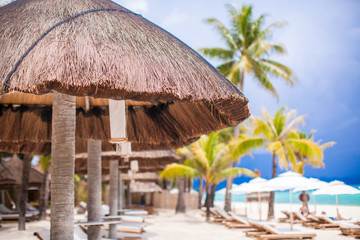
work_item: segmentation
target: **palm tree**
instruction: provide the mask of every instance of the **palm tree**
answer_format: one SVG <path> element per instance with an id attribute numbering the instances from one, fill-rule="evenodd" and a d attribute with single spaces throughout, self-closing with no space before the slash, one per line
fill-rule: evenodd
<path id="1" fill-rule="evenodd" d="M 293 85 L 296 78 L 292 70 L 285 65 L 270 59 L 270 54 L 286 54 L 286 49 L 281 43 L 269 41 L 273 34 L 273 30 L 284 25 L 285 21 L 279 21 L 271 24 L 265 28 L 264 27 L 266 17 L 265 13 L 258 18 L 253 18 L 253 7 L 250 5 L 243 5 L 240 11 L 234 4 L 226 5 L 231 21 L 231 26 L 228 28 L 218 20 L 214 18 L 210 18 L 206 19 L 207 23 L 211 24 L 218 32 L 227 45 L 226 48 L 217 47 L 209 48 L 200 48 L 199 51 L 210 58 L 216 58 L 225 62 L 216 68 L 243 91 L 244 83 L 245 73 L 253 75 L 255 80 L 264 88 L 269 91 L 278 99 L 278 95 L 268 76 L 281 78 L 287 83 Z"/>
<path id="2" fill-rule="evenodd" d="M 52 126 L 52 139 L 51 186 L 51 239 L 73 239 L 74 235 L 74 225 L 73 227 L 74 215 L 73 211 L 74 205 L 74 176 L 75 154 L 75 139 L 76 117 L 76 97 L 54 92 L 53 97 Z"/>
<path id="3" fill-rule="evenodd" d="M 278 21 L 273 23 L 266 27 L 264 27 L 266 16 L 264 13 L 258 18 L 253 18 L 253 7 L 250 5 L 243 5 L 240 11 L 235 4 L 228 4 L 226 7 L 230 16 L 230 28 L 226 27 L 222 22 L 214 18 L 210 18 L 206 19 L 207 23 L 211 24 L 217 31 L 226 44 L 226 48 L 218 47 L 210 47 L 197 49 L 203 54 L 208 57 L 218 59 L 224 62 L 216 68 L 242 91 L 244 90 L 245 73 L 249 75 L 265 89 L 271 93 L 278 99 L 278 95 L 271 81 L 270 77 L 280 78 L 290 85 L 294 85 L 296 78 L 293 71 L 289 67 L 270 58 L 271 54 L 286 54 L 286 49 L 281 43 L 271 41 L 274 29 L 284 25 L 286 21 Z M 231 203 L 230 190 L 232 183 L 232 179 L 227 179 L 225 210 L 231 210 Z M 234 130 L 234 137 L 238 137 L 239 125 Z"/>
<path id="4" fill-rule="evenodd" d="M 192 144 L 186 149 L 181 150 L 186 157 L 184 164 L 174 163 L 169 165 L 160 173 L 160 177 L 172 178 L 181 176 L 186 177 L 205 179 L 205 189 L 208 196 L 211 194 L 210 191 L 212 184 L 214 186 L 227 177 L 233 177 L 245 174 L 249 176 L 254 176 L 253 172 L 247 169 L 234 167 L 230 167 L 231 163 L 235 160 L 234 154 L 242 154 L 249 151 L 247 150 L 243 150 L 244 142 L 248 141 L 246 145 L 250 145 L 251 140 L 247 139 L 242 141 L 234 140 L 232 143 L 226 144 L 219 142 L 219 132 L 215 132 L 208 135 L 202 136 L 196 143 Z M 206 219 L 209 220 L 210 214 L 210 199 L 209 197 L 205 204 L 207 209 Z M 262 145 L 257 142 L 252 145 Z"/>
<path id="5" fill-rule="evenodd" d="M 291 167 L 294 171 L 299 173 L 303 175 L 304 173 L 304 168 L 306 165 L 310 165 L 317 168 L 324 167 L 323 156 L 319 157 L 321 158 L 316 158 L 305 156 L 299 152 L 295 152 L 296 157 L 298 161 L 291 163 Z M 315 131 L 311 131 L 309 135 L 307 136 L 305 132 L 300 132 L 294 133 L 298 135 L 293 137 L 295 137 L 299 139 L 305 139 L 312 142 L 318 146 L 322 151 L 322 155 L 323 155 L 323 151 L 327 148 L 332 146 L 336 143 L 334 142 L 329 142 L 321 144 L 321 141 L 315 142 L 314 141 L 313 136 Z M 303 207 L 307 208 L 308 210 L 308 199 L 304 198 L 300 199 L 303 203 Z M 307 196 L 306 191 L 303 191 L 301 195 L 299 196 Z"/>
<path id="6" fill-rule="evenodd" d="M 300 174 L 304 174 L 304 168 L 306 165 L 310 165 L 317 168 L 324 167 L 325 165 L 323 161 L 323 155 L 322 157 L 318 158 L 314 158 L 305 156 L 300 153 L 295 153 L 296 155 L 297 161 L 291 166 L 294 171 L 300 173 Z M 323 152 L 326 148 L 331 147 L 336 144 L 335 142 L 331 141 L 332 142 L 321 143 L 321 141 L 314 142 L 314 136 L 313 136 L 315 131 L 311 131 L 309 135 L 308 134 L 307 136 L 305 132 L 298 132 L 297 134 L 297 138 L 301 139 L 305 139 L 312 142 L 322 149 L 322 156 Z"/>
<path id="7" fill-rule="evenodd" d="M 290 166 L 295 166 L 297 159 L 296 154 L 300 154 L 304 157 L 318 161 L 322 161 L 323 156 L 322 149 L 315 143 L 307 139 L 300 138 L 298 132 L 299 124 L 304 124 L 304 116 L 296 116 L 296 111 L 292 110 L 286 113 L 284 106 L 275 113 L 273 119 L 265 109 L 262 110 L 262 117 L 256 117 L 251 120 L 254 128 L 254 136 L 262 136 L 264 139 L 264 144 L 272 154 L 272 178 L 276 177 L 277 159 L 280 166 L 287 169 L 290 162 Z M 269 205 L 268 218 L 270 219 L 274 217 L 274 192 L 271 192 L 270 196 Z"/>
<path id="8" fill-rule="evenodd" d="M 49 175 L 50 163 L 51 155 L 41 155 L 39 159 L 39 164 L 44 175 L 41 191 L 39 205 L 39 219 L 43 221 L 46 217 L 46 210 L 48 205 L 49 191 Z"/>

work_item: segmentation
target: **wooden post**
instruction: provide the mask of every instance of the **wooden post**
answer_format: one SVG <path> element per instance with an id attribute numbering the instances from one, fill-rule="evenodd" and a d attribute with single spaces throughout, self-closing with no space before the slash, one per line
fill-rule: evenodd
<path id="1" fill-rule="evenodd" d="M 119 160 L 111 160 L 110 163 L 110 196 L 109 200 L 110 210 L 110 216 L 117 216 L 118 214 L 118 182 L 119 164 Z M 117 225 L 115 224 L 110 224 L 109 229 L 109 238 L 117 238 Z"/>
<path id="2" fill-rule="evenodd" d="M 24 156 L 23 162 L 22 179 L 21 192 L 19 206 L 19 213 L 18 230 L 25 230 L 25 219 L 26 211 L 27 195 L 27 191 L 29 179 L 29 173 L 31 166 L 32 155 L 28 154 Z"/>
<path id="3" fill-rule="evenodd" d="M 121 171 L 119 169 L 118 178 L 118 210 L 120 210 L 124 208 L 124 194 L 123 183 Z"/>
<path id="4" fill-rule="evenodd" d="M 131 181 L 129 181 L 128 184 L 127 188 L 129 189 L 127 189 L 128 195 L 128 204 L 129 208 L 131 208 L 132 202 L 131 193 L 130 184 L 131 186 Z"/>

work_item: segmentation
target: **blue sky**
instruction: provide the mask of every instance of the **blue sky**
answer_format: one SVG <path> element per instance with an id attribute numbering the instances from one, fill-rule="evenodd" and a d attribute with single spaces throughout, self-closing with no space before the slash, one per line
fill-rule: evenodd
<path id="1" fill-rule="evenodd" d="M 315 137 L 324 141 L 337 141 L 336 145 L 325 152 L 326 169 L 318 169 L 306 168 L 306 176 L 319 177 L 325 180 L 339 179 L 351 184 L 360 184 L 360 105 L 360 35 L 360 1 L 352 0 L 321 0 L 313 1 L 307 0 L 299 1 L 277 0 L 254 0 L 250 1 L 232 1 L 239 6 L 250 3 L 254 5 L 255 16 L 265 13 L 270 15 L 267 19 L 267 24 L 280 20 L 287 20 L 287 25 L 274 33 L 274 40 L 281 42 L 287 47 L 288 55 L 274 58 L 292 67 L 300 81 L 295 87 L 290 87 L 275 78 L 274 83 L 280 97 L 279 102 L 255 83 L 250 76 L 246 76 L 244 93 L 248 97 L 253 115 L 257 115 L 263 105 L 272 113 L 282 106 L 297 110 L 298 114 L 306 115 L 306 125 L 302 128 L 308 132 L 312 129 L 317 129 Z M 203 22 L 206 17 L 215 17 L 227 25 L 228 21 L 225 4 L 231 1 L 213 0 L 174 0 L 170 1 L 160 0 L 114 0 L 119 4 L 141 14 L 147 19 L 164 28 L 193 48 L 206 47 L 225 46 L 212 27 Z M 260 169 L 263 177 L 270 178 L 271 155 L 264 151 L 260 151 L 254 154 L 254 158 L 245 157 L 241 162 L 241 166 Z M 210 60 L 215 66 L 220 62 Z M 7 1 L 0 0 L 0 4 Z"/>
<path id="2" fill-rule="evenodd" d="M 306 115 L 306 125 L 302 128 L 308 132 L 313 129 L 317 130 L 315 137 L 324 141 L 337 141 L 336 145 L 325 152 L 326 169 L 314 169 L 307 167 L 305 172 L 307 176 L 318 177 L 326 180 L 339 179 L 351 184 L 360 184 L 360 105 L 360 1 L 334 1 L 328 0 L 322 1 L 252 0 L 254 1 L 231 1 L 238 6 L 250 3 L 254 6 L 255 16 L 265 13 L 270 15 L 267 19 L 267 24 L 280 20 L 287 20 L 287 25 L 274 33 L 273 39 L 283 43 L 287 48 L 288 52 L 287 56 L 275 57 L 279 61 L 285 63 L 293 69 L 299 79 L 299 83 L 295 87 L 291 87 L 274 78 L 274 83 L 280 97 L 279 102 L 255 83 L 250 76 L 246 76 L 244 93 L 249 99 L 252 113 L 256 116 L 263 105 L 272 113 L 282 106 L 297 110 L 298 114 Z M 211 0 L 183 1 L 117 0 L 115 2 L 141 14 L 149 20 L 164 28 L 193 48 L 205 47 L 224 46 L 224 44 L 213 29 L 203 21 L 208 17 L 215 17 L 227 25 L 228 21 L 225 6 L 229 1 Z M 263 150 L 254 154 L 254 158 L 246 157 L 241 160 L 240 166 L 260 169 L 263 177 L 270 178 L 271 156 Z M 215 66 L 220 62 L 210 60 Z"/>

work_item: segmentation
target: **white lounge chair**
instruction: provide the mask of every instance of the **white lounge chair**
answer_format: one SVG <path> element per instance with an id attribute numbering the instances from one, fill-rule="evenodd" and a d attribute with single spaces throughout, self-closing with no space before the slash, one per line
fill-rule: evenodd
<path id="1" fill-rule="evenodd" d="M 294 229 L 293 230 L 280 228 L 276 228 L 267 223 L 258 222 L 254 221 L 249 221 L 252 226 L 257 230 L 253 231 L 247 231 L 246 234 L 248 236 L 254 236 L 262 240 L 271 239 L 314 239 L 316 236 L 316 234 L 312 232 L 307 232 L 301 231 Z"/>

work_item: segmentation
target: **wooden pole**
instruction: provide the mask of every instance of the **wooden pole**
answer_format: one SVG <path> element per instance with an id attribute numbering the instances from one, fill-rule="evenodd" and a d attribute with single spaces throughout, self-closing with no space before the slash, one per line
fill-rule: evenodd
<path id="1" fill-rule="evenodd" d="M 111 160 L 110 163 L 110 196 L 109 200 L 110 210 L 110 216 L 117 216 L 118 214 L 118 185 L 119 161 L 117 160 Z M 117 238 L 117 225 L 115 224 L 110 224 L 109 229 L 109 238 Z"/>

